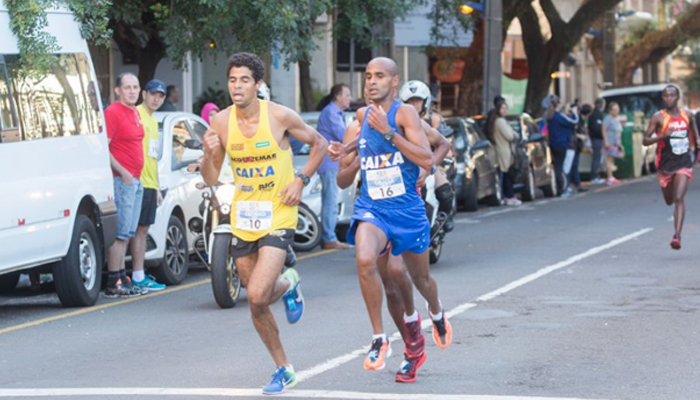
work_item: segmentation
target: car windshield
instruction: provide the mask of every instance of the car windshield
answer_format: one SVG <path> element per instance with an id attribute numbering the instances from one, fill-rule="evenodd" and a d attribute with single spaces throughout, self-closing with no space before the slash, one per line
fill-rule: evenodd
<path id="1" fill-rule="evenodd" d="M 651 118 L 655 112 L 663 108 L 663 101 L 661 95 L 661 91 L 654 91 L 652 92 L 638 93 L 621 95 L 605 97 L 606 105 L 607 109 L 612 102 L 615 102 L 619 104 L 621 113 L 628 113 L 643 112 L 645 118 Z"/>

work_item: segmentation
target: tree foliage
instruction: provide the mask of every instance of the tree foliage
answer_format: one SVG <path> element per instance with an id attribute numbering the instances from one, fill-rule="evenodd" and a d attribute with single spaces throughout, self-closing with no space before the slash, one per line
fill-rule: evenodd
<path id="1" fill-rule="evenodd" d="M 552 81 L 551 73 L 557 70 L 560 62 L 564 61 L 595 21 L 599 19 L 605 12 L 618 4 L 622 0 L 588 0 L 579 7 L 569 21 L 565 21 L 554 4 L 553 0 L 540 0 L 540 4 L 553 33 L 549 39 L 543 36 L 539 18 L 532 3 L 528 1 L 521 1 L 518 6 L 517 13 L 522 26 L 524 47 L 527 55 L 529 69 L 525 108 L 527 112 L 537 116 L 541 109 L 541 101 L 546 95 Z"/>
<path id="2" fill-rule="evenodd" d="M 17 39 L 21 57 L 19 65 L 19 70 L 25 73 L 40 73 L 49 69 L 55 64 L 56 58 L 48 55 L 60 49 L 55 38 L 44 30 L 48 25 L 46 10 L 63 6 L 71 9 L 80 23 L 82 36 L 86 39 L 102 44 L 109 42 L 111 33 L 107 27 L 107 19 L 106 12 L 111 3 L 106 0 L 96 0 L 89 6 L 78 0 L 4 0 L 10 16 L 10 28 Z"/>
<path id="3" fill-rule="evenodd" d="M 617 59 L 616 83 L 620 85 L 631 84 L 634 72 L 638 68 L 647 63 L 656 63 L 673 52 L 681 45 L 692 39 L 700 37 L 700 2 L 675 17 L 675 24 L 665 29 L 649 29 L 636 34 L 637 40 L 627 44 L 618 52 Z"/>

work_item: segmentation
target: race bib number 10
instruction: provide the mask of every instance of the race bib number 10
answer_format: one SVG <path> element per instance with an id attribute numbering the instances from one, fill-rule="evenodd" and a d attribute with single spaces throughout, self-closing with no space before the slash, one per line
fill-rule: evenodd
<path id="1" fill-rule="evenodd" d="M 271 201 L 240 201 L 235 203 L 236 205 L 236 229 L 248 231 L 262 231 L 271 229 L 272 224 L 273 210 Z"/>
<path id="2" fill-rule="evenodd" d="M 375 200 L 385 199 L 397 197 L 406 193 L 406 190 L 400 168 L 398 167 L 394 167 L 376 170 L 367 170 L 366 173 L 368 191 L 371 198 Z"/>

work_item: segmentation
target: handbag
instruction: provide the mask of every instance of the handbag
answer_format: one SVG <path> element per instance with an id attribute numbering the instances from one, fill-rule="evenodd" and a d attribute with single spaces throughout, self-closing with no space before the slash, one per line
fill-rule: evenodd
<path id="1" fill-rule="evenodd" d="M 529 173 L 529 158 L 524 144 L 517 142 L 512 150 L 514 158 L 514 161 L 511 169 L 513 176 L 515 182 L 523 182 Z"/>

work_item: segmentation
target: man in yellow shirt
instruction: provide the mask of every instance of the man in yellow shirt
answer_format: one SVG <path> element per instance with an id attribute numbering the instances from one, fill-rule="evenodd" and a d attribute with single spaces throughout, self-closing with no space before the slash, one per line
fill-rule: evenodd
<path id="1" fill-rule="evenodd" d="M 145 134 L 143 139 L 144 165 L 141 176 L 141 181 L 144 188 L 142 206 L 136 234 L 132 240 L 130 246 L 132 257 L 132 283 L 145 291 L 159 291 L 165 289 L 166 285 L 157 283 L 151 275 L 144 275 L 144 263 L 147 233 L 150 226 L 155 222 L 156 210 L 162 203 L 162 197 L 159 187 L 157 166 L 159 151 L 158 123 L 152 115 L 155 111 L 159 109 L 165 100 L 166 90 L 165 84 L 159 80 L 154 79 L 147 84 L 142 92 L 143 103 L 137 107 L 144 129 Z"/>

